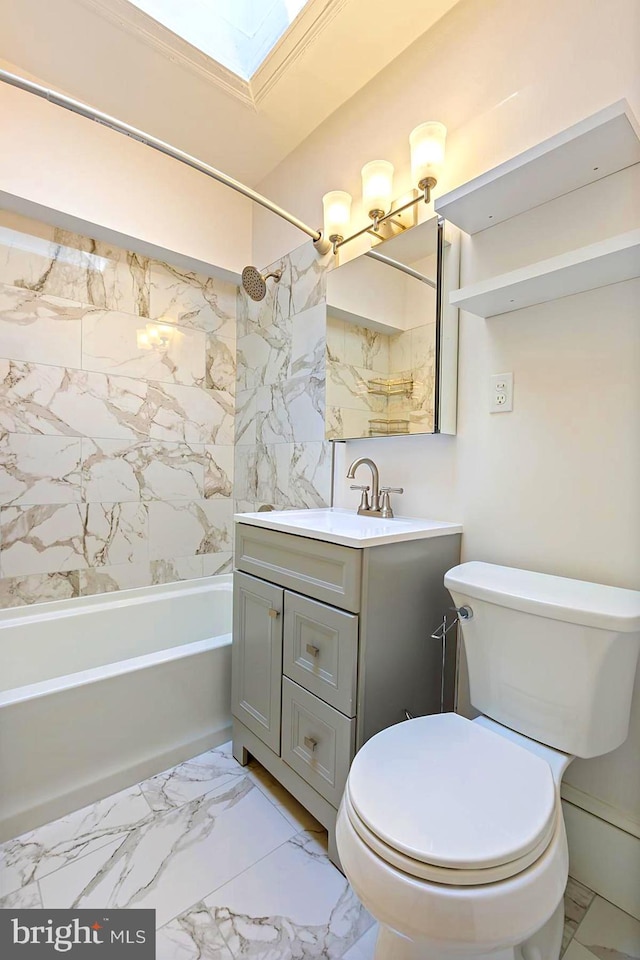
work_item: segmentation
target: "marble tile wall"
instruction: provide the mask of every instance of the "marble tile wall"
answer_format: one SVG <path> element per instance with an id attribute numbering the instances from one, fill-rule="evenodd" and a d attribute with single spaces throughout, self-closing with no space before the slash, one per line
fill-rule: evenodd
<path id="1" fill-rule="evenodd" d="M 325 278 L 329 260 L 319 258 L 310 241 L 267 269 L 283 270 L 279 284 L 269 279 L 265 300 L 254 302 L 241 290 L 239 294 L 237 320 L 237 369 L 235 473 L 235 496 L 238 511 L 255 511 L 269 506 L 280 509 L 326 506 L 330 503 L 332 453 L 331 444 L 325 440 L 325 351 L 326 335 Z"/>
<path id="2" fill-rule="evenodd" d="M 434 427 L 435 323 L 424 324 L 395 335 L 386 335 L 329 315 L 327 319 L 327 386 L 326 391 L 328 435 L 333 439 L 371 436 L 372 420 L 408 420 L 407 433 L 432 432 Z M 370 392 L 368 385 L 371 378 L 409 378 L 413 383 L 412 395 L 392 396 L 388 397 Z"/>
<path id="3" fill-rule="evenodd" d="M 0 606 L 4 607 L 208 575 L 231 568 L 236 370 L 236 286 L 179 269 L 112 246 L 8 214 L 0 214 Z M 304 416 L 303 403 L 296 403 L 295 417 Z"/>

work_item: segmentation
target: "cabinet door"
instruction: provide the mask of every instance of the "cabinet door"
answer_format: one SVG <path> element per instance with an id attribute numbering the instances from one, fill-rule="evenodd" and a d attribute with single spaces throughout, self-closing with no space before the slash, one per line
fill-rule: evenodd
<path id="1" fill-rule="evenodd" d="M 232 713 L 279 756 L 280 749 L 283 590 L 267 582 L 236 572 L 234 576 L 233 644 L 232 649 Z"/>

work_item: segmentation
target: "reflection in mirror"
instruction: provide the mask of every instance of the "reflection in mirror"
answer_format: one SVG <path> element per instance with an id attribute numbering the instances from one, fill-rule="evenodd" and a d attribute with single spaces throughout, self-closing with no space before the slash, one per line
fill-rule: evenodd
<path id="1" fill-rule="evenodd" d="M 327 279 L 326 438 L 336 440 L 423 433 L 455 433 L 457 350 L 457 310 L 446 305 L 449 289 L 458 287 L 459 247 L 457 233 L 434 217 L 332 271 Z"/>

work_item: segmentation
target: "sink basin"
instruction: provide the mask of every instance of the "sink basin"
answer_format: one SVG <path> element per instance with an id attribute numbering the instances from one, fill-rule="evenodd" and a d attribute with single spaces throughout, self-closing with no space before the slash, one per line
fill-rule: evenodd
<path id="1" fill-rule="evenodd" d="M 390 519 L 357 515 L 355 511 L 342 508 L 313 509 L 235 514 L 235 521 L 351 547 L 366 547 L 418 539 L 462 533 L 462 526 L 455 523 L 415 518 L 395 517 Z"/>

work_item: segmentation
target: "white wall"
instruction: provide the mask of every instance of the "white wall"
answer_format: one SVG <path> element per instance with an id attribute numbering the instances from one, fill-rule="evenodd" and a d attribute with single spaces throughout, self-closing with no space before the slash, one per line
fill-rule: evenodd
<path id="1" fill-rule="evenodd" d="M 461 314 L 458 437 L 399 438 L 353 442 L 338 447 L 337 504 L 354 503 L 343 479 L 345 462 L 365 452 L 377 460 L 385 483 L 405 486 L 401 512 L 464 522 L 464 559 L 478 558 L 633 588 L 640 588 L 640 429 L 640 359 L 637 282 L 630 282 L 488 321 Z M 359 197 L 359 168 L 367 159 L 386 157 L 396 164 L 398 194 L 408 186 L 408 133 L 420 120 L 439 119 L 448 126 L 447 170 L 437 190 L 444 192 L 624 96 L 640 114 L 640 4 L 635 0 L 519 0 L 465 0 L 318 129 L 259 186 L 262 191 L 309 222 L 320 222 L 322 193 L 341 187 Z M 463 248 L 463 278 L 466 282 L 639 225 L 637 172 L 631 170 L 532 213 L 526 221 L 494 229 Z M 637 758 L 640 747 L 640 699 L 637 695 L 629 742 L 607 758 L 574 764 L 567 779 L 640 825 L 640 791 Z M 254 217 L 254 263 L 268 263 L 300 241 L 297 232 L 257 211 Z M 514 371 L 516 404 L 511 415 L 489 415 L 487 405 L 489 373 Z"/>
<path id="2" fill-rule="evenodd" d="M 181 266 L 211 273 L 211 265 L 216 264 L 215 274 L 233 280 L 250 259 L 251 203 L 226 187 L 136 141 L 6 84 L 0 84 L 0 112 L 4 148 L 0 152 L 0 206 L 100 239 L 107 239 L 146 255 L 169 259 Z M 21 75 L 21 70 L 2 63 L 4 68 Z"/>

